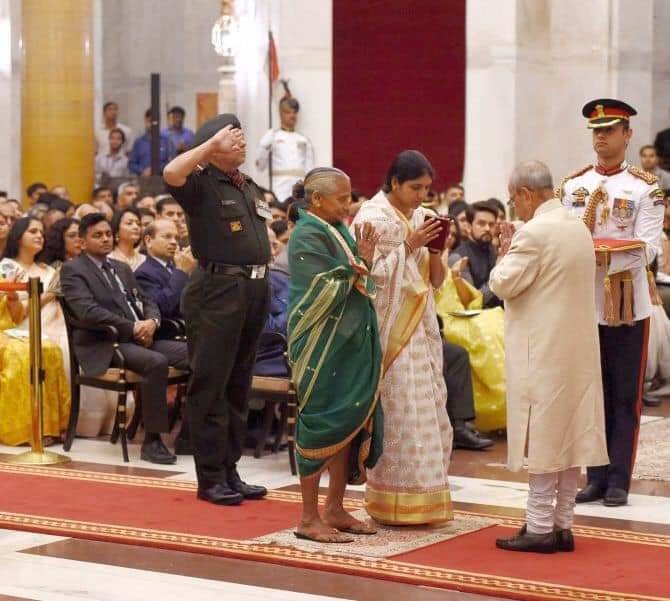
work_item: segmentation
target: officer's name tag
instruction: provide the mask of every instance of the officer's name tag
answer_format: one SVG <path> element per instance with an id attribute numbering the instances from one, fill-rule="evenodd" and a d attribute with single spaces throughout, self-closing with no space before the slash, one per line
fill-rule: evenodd
<path id="1" fill-rule="evenodd" d="M 256 213 L 262 218 L 267 220 L 272 218 L 272 212 L 268 203 L 265 199 L 257 198 L 255 203 L 256 207 Z"/>

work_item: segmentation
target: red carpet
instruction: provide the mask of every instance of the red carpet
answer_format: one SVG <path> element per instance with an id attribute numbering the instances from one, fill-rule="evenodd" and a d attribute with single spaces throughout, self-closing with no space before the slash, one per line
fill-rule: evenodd
<path id="1" fill-rule="evenodd" d="M 547 556 L 515 554 L 494 549 L 494 538 L 512 533 L 519 525 L 519 520 L 500 517 L 502 524 L 384 560 L 371 560 L 309 552 L 255 543 L 251 538 L 292 527 L 297 522 L 300 506 L 299 493 L 272 490 L 267 500 L 247 503 L 235 508 L 218 507 L 195 500 L 193 483 L 55 468 L 37 468 L 0 464 L 0 478 L 3 493 L 0 497 L 0 527 L 247 559 L 471 592 L 477 592 L 515 599 L 543 600 L 556 599 L 578 599 L 600 601 L 626 601 L 670 599 L 667 568 L 670 564 L 670 536 L 666 536 L 586 527 L 577 528 L 577 552 Z M 361 508 L 360 500 L 349 499 L 348 509 Z"/>

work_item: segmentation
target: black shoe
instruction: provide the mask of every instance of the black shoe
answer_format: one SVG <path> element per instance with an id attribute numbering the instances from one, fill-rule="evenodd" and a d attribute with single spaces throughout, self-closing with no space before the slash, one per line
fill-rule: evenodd
<path id="1" fill-rule="evenodd" d="M 662 397 L 653 396 L 647 395 L 643 395 L 643 405 L 650 407 L 656 407 L 661 405 L 663 400 Z"/>
<path id="2" fill-rule="evenodd" d="M 505 550 L 524 552 L 549 553 L 554 553 L 558 550 L 557 543 L 556 532 L 552 532 L 545 534 L 536 534 L 528 533 L 525 524 L 518 534 L 513 537 L 506 539 L 496 539 L 496 547 Z"/>
<path id="3" fill-rule="evenodd" d="M 175 440 L 174 444 L 175 450 L 175 455 L 193 455 L 193 449 L 192 444 L 190 439 L 183 438 L 179 436 Z"/>
<path id="4" fill-rule="evenodd" d="M 475 450 L 483 450 L 490 447 L 494 444 L 493 440 L 482 437 L 476 430 L 472 429 L 465 424 L 465 422 L 455 422 L 454 426 L 453 443 L 454 448 L 458 449 Z"/>
<path id="5" fill-rule="evenodd" d="M 167 465 L 176 463 L 177 457 L 169 451 L 160 438 L 143 443 L 141 450 L 141 459 L 147 461 L 154 463 Z"/>
<path id="6" fill-rule="evenodd" d="M 242 494 L 236 492 L 227 486 L 222 484 L 215 484 L 208 487 L 198 485 L 197 498 L 204 501 L 219 505 L 239 505 L 243 500 Z"/>
<path id="7" fill-rule="evenodd" d="M 605 494 L 604 499 L 604 505 L 609 507 L 622 506 L 626 505 L 627 503 L 628 494 L 626 490 L 619 488 L 608 488 Z"/>
<path id="8" fill-rule="evenodd" d="M 573 552 L 575 548 L 574 536 L 571 529 L 561 529 L 555 526 L 556 544 L 558 551 L 565 552 Z"/>
<path id="9" fill-rule="evenodd" d="M 260 486 L 248 484 L 242 481 L 236 469 L 234 468 L 229 470 L 228 481 L 228 485 L 232 490 L 237 492 L 245 498 L 250 500 L 259 499 L 267 495 L 267 488 Z"/>
<path id="10" fill-rule="evenodd" d="M 596 501 L 603 498 L 605 495 L 605 488 L 598 485 L 592 483 L 588 483 L 586 487 L 578 492 L 575 499 L 576 503 L 586 503 Z"/>

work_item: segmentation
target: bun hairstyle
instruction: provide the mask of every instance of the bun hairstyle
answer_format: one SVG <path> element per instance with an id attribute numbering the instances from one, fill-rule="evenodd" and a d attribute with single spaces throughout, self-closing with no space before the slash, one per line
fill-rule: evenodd
<path id="1" fill-rule="evenodd" d="M 295 200 L 302 201 L 305 199 L 305 185 L 304 180 L 299 180 L 293 185 L 292 192 L 292 196 Z"/>
<path id="2" fill-rule="evenodd" d="M 311 170 L 305 177 L 304 182 L 298 182 L 294 188 L 294 196 L 296 192 L 303 195 L 295 197 L 299 199 L 303 199 L 310 205 L 312 201 L 312 195 L 316 190 L 322 194 L 328 194 L 333 189 L 333 182 L 336 178 L 341 177 L 349 178 L 347 174 L 341 170 L 333 167 L 318 167 Z"/>
<path id="3" fill-rule="evenodd" d="M 434 171 L 432 166 L 426 157 L 420 152 L 416 150 L 405 150 L 396 156 L 389 169 L 382 190 L 386 193 L 391 192 L 393 179 L 395 179 L 401 184 L 407 181 L 417 179 L 425 175 L 434 178 Z"/>

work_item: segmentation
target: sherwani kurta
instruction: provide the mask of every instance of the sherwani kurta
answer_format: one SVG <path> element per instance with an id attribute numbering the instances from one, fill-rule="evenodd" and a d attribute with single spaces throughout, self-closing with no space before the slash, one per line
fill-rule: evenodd
<path id="1" fill-rule="evenodd" d="M 452 445 L 452 430 L 446 409 L 447 392 L 443 374 L 442 342 L 437 320 L 434 293 L 429 281 L 428 249 L 424 247 L 408 254 L 403 243 L 409 232 L 423 224 L 428 211 L 420 206 L 409 219 L 395 210 L 382 191 L 361 207 L 353 225 L 370 222 L 381 236 L 376 248 L 371 274 L 377 286 L 374 304 L 379 322 L 380 336 L 384 357 L 380 399 L 384 414 L 384 433 L 383 453 L 373 470 L 369 470 L 366 491 L 366 510 L 378 522 L 397 525 L 447 522 L 453 515 L 447 475 Z"/>
<path id="2" fill-rule="evenodd" d="M 581 220 L 570 216 L 555 198 L 540 205 L 533 218 L 515 233 L 509 252 L 500 260 L 490 276 L 490 287 L 498 297 L 505 301 L 505 338 L 506 346 L 508 441 L 508 467 L 513 470 L 522 469 L 525 449 L 528 442 L 528 469 L 531 474 L 559 472 L 573 467 L 607 465 L 608 461 L 604 424 L 604 408 L 595 300 L 595 265 L 593 244 L 589 231 Z"/>

